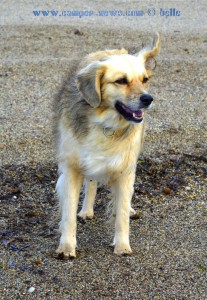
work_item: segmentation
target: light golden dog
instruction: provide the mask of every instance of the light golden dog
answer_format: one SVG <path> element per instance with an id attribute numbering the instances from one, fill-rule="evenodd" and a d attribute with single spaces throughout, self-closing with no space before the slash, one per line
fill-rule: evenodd
<path id="1" fill-rule="evenodd" d="M 144 128 L 144 111 L 151 105 L 153 98 L 146 91 L 148 81 L 152 73 L 151 63 L 154 57 L 158 52 L 160 44 L 159 34 L 157 35 L 152 47 L 146 47 L 135 55 L 130 55 L 125 49 L 101 51 L 88 55 L 79 64 L 75 63 L 68 77 L 54 102 L 54 125 L 59 165 L 59 177 L 56 188 L 60 203 L 62 217 L 60 224 L 61 237 L 57 253 L 64 257 L 76 257 L 76 240 L 77 212 L 80 189 L 85 179 L 85 196 L 82 208 L 78 215 L 83 218 L 92 218 L 94 214 L 93 207 L 96 195 L 97 181 L 101 182 L 110 183 L 113 197 L 113 203 L 112 214 L 115 218 L 114 253 L 119 254 L 128 254 L 132 252 L 129 241 L 129 225 L 130 213 L 134 212 L 131 205 L 137 160 L 142 147 Z"/>

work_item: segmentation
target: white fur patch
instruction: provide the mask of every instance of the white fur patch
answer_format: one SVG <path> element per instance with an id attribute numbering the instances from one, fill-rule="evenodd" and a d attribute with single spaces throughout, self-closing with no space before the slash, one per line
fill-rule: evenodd
<path id="1" fill-rule="evenodd" d="M 112 174 L 121 173 L 128 170 L 133 167 L 136 162 L 137 157 L 141 149 L 141 142 L 142 126 L 138 125 L 134 125 L 137 126 L 137 131 L 134 138 L 129 141 L 121 140 L 113 140 L 113 137 L 106 137 L 100 127 L 93 128 L 86 138 L 83 144 L 78 142 L 78 141 L 70 130 L 65 131 L 63 127 L 61 127 L 61 137 L 59 149 L 60 172 L 64 172 L 64 170 L 67 166 L 68 162 L 77 167 L 78 166 L 83 174 L 87 179 L 91 179 L 106 182 Z M 75 158 L 78 161 L 71 161 Z"/>

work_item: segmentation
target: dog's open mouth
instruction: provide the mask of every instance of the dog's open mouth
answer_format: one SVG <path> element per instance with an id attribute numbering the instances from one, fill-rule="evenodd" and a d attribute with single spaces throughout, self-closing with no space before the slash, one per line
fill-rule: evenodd
<path id="1" fill-rule="evenodd" d="M 132 121 L 138 123 L 142 121 L 143 119 L 143 112 L 140 110 L 133 110 L 124 104 L 120 101 L 118 101 L 115 103 L 115 107 L 120 114 L 128 121 Z"/>

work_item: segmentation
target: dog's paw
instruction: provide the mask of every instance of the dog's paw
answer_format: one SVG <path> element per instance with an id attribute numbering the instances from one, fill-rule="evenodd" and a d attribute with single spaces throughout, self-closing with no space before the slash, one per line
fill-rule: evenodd
<path id="1" fill-rule="evenodd" d="M 129 244 L 116 244 L 114 248 L 114 253 L 118 255 L 128 255 L 132 253 L 132 252 L 131 248 Z"/>
<path id="2" fill-rule="evenodd" d="M 70 258 L 75 258 L 76 256 L 76 251 L 74 247 L 72 247 L 68 244 L 60 244 L 57 250 L 56 251 L 56 257 L 60 259 L 66 260 Z"/>
<path id="3" fill-rule="evenodd" d="M 136 212 L 131 206 L 130 211 L 130 217 L 134 217 L 132 216 L 136 215 Z"/>
<path id="4" fill-rule="evenodd" d="M 81 210 L 78 214 L 78 218 L 79 217 L 85 220 L 86 219 L 92 219 L 94 216 L 94 212 L 92 211 L 85 211 Z"/>

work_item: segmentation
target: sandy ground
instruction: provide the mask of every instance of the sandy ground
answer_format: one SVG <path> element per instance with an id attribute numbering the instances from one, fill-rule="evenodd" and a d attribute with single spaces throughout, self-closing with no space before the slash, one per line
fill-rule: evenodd
<path id="1" fill-rule="evenodd" d="M 1 59 L 0 80 L 1 104 L 0 119 L 1 123 L 0 142 L 1 189 L 0 234 L 0 287 L 1 299 L 166 299 L 207 299 L 207 222 L 206 189 L 207 159 L 206 66 L 207 48 L 206 1 L 167 1 L 142 2 L 132 1 L 116 1 L 94 2 L 52 1 L 48 3 L 42 1 L 1 1 L 0 21 L 1 27 L 0 35 Z M 57 177 L 57 167 L 52 145 L 51 124 L 51 103 L 72 60 L 96 50 L 122 47 L 139 49 L 145 43 L 152 38 L 155 31 L 160 31 L 162 40 L 162 50 L 157 60 L 158 64 L 150 89 L 156 100 L 153 109 L 149 112 L 147 120 L 148 125 L 143 153 L 138 163 L 133 206 L 138 212 L 136 219 L 131 220 L 131 244 L 134 254 L 124 257 L 116 257 L 109 246 L 111 239 L 104 212 L 109 198 L 108 190 L 102 186 L 98 189 L 95 220 L 78 223 L 78 258 L 70 261 L 60 261 L 55 259 L 53 254 L 57 246 L 59 237 L 57 230 L 57 201 L 54 194 L 55 184 Z M 83 18 L 71 17 L 34 17 L 31 10 L 90 10 L 95 12 L 92 16 Z M 123 12 L 140 9 L 144 12 L 144 17 L 101 17 L 97 15 L 100 11 L 118 10 Z M 165 9 L 175 8 L 181 12 L 180 16 L 167 18 L 160 16 L 160 8 Z M 32 286 L 34 291 L 28 292 Z"/>

